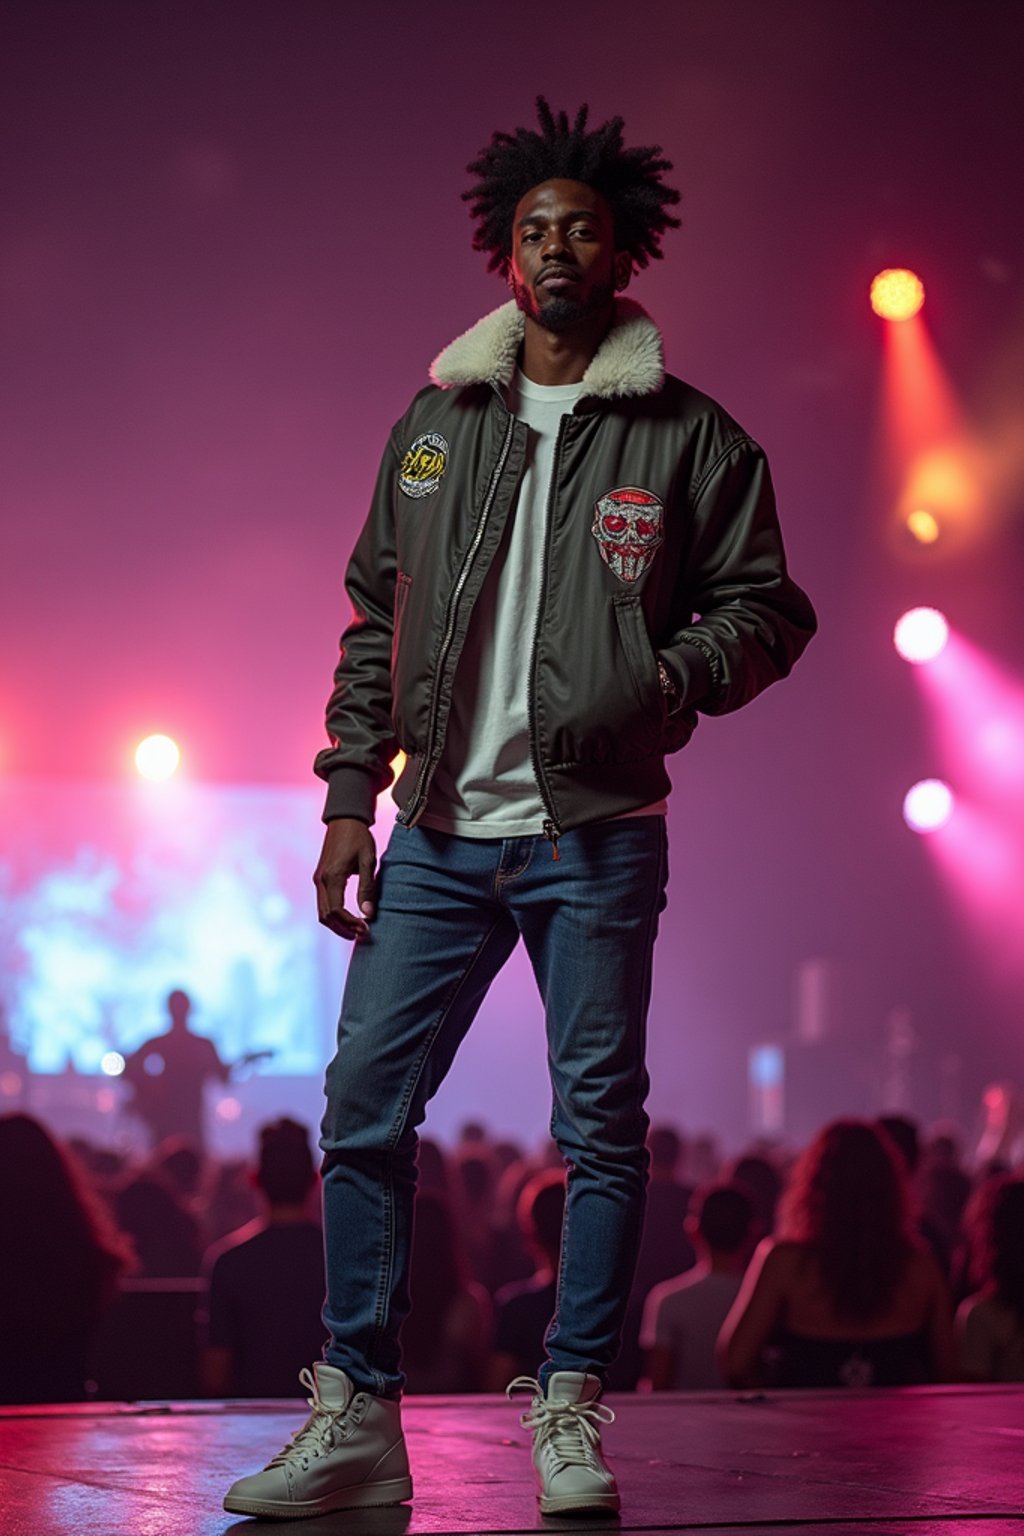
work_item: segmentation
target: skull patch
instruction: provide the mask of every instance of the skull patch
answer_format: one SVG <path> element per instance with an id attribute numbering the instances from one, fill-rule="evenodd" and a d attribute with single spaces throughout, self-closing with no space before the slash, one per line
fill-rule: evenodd
<path id="1" fill-rule="evenodd" d="M 592 532 L 598 544 L 602 558 L 616 577 L 627 585 L 635 582 L 649 567 L 663 539 L 664 510 L 662 501 L 651 492 L 633 487 L 621 487 L 608 492 L 596 502 Z"/>

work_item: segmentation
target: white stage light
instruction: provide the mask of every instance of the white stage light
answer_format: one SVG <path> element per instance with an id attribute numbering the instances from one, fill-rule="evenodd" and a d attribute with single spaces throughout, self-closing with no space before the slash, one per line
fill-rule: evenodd
<path id="1" fill-rule="evenodd" d="M 903 808 L 904 820 L 910 829 L 919 833 L 935 831 L 947 823 L 954 809 L 954 796 L 949 786 L 940 780 L 930 779 L 919 781 L 910 789 L 904 799 Z"/>
<path id="2" fill-rule="evenodd" d="M 135 752 L 135 762 L 137 770 L 142 777 L 152 781 L 161 781 L 170 778 L 178 768 L 180 761 L 180 752 L 177 744 L 171 737 L 161 734 L 154 734 L 140 742 Z"/>
<path id="3" fill-rule="evenodd" d="M 944 650 L 949 637 L 949 626 L 943 614 L 934 608 L 920 607 L 905 612 L 894 627 L 894 646 L 901 657 L 912 664 L 917 665 L 932 661 Z"/>

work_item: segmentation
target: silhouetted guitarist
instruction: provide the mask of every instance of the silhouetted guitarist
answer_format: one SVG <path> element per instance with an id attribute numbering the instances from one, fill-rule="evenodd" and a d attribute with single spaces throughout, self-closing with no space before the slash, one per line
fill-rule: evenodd
<path id="1" fill-rule="evenodd" d="M 177 988 L 168 995 L 167 1004 L 171 1025 L 168 1031 L 145 1042 L 125 1062 L 124 1079 L 133 1089 L 132 1110 L 149 1126 L 155 1145 L 171 1135 L 186 1137 L 199 1151 L 205 1151 L 203 1115 L 203 1087 L 209 1078 L 226 1084 L 233 1068 L 223 1062 L 212 1039 L 192 1033 L 188 1027 L 192 999 L 183 991 Z"/>

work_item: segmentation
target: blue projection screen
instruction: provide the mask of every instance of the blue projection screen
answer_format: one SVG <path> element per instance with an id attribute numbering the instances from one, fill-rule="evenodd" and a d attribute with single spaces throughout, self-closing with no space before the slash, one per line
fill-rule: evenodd
<path id="1" fill-rule="evenodd" d="M 276 1075 L 320 1074 L 331 1048 L 348 947 L 317 924 L 311 875 L 321 842 L 320 790 L 131 782 L 113 784 L 7 783 L 0 787 L 0 999 L 12 1042 L 36 1073 L 96 1073 L 106 1051 L 127 1052 L 166 1026 L 165 998 L 172 988 L 183 987 L 193 998 L 192 1028 L 213 1038 L 225 1061 L 262 1049 L 274 1052 L 267 1068 Z"/>

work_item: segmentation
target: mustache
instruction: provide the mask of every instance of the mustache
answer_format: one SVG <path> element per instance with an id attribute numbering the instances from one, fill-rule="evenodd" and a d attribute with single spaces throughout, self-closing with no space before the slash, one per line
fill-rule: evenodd
<path id="1" fill-rule="evenodd" d="M 553 264 L 544 268 L 535 281 L 535 286 L 540 286 L 547 280 L 551 278 L 566 278 L 571 280 L 578 281 L 580 277 L 578 270 L 572 267 L 561 264 Z"/>

